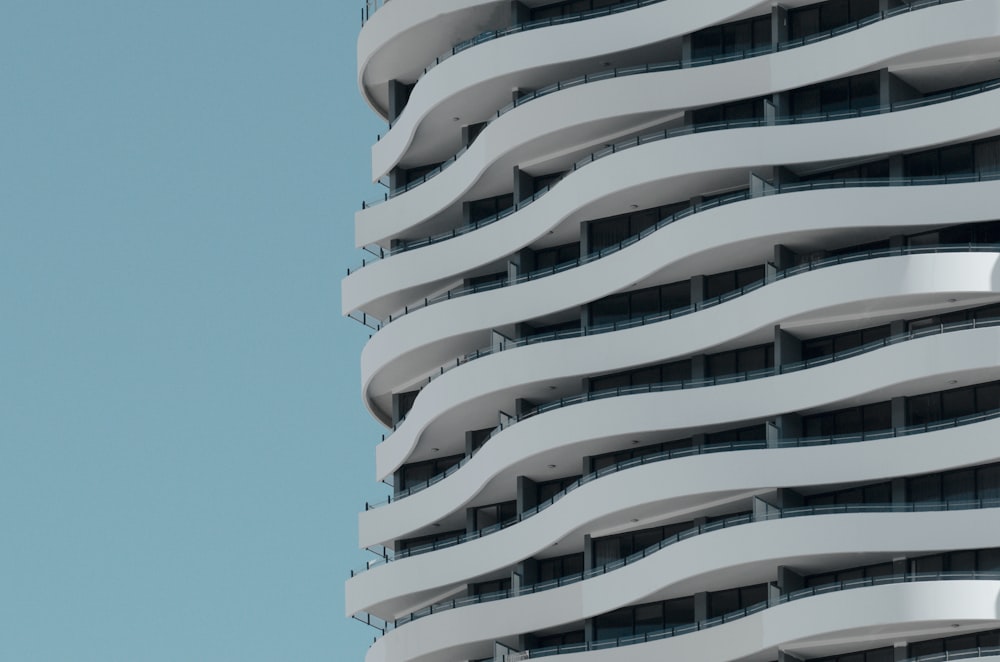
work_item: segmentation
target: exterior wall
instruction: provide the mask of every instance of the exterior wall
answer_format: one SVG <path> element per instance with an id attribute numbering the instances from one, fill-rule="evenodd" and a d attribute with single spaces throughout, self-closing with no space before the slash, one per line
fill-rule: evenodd
<path id="1" fill-rule="evenodd" d="M 648 67 L 691 55 L 692 32 L 736 20 L 772 14 L 773 43 L 781 42 L 787 13 L 810 3 L 792 0 L 777 8 L 760 0 L 668 0 L 578 20 L 499 33 L 545 3 L 486 0 L 370 1 L 358 42 L 358 80 L 364 98 L 392 125 L 372 149 L 372 176 L 392 181 L 392 195 L 356 214 L 356 243 L 383 258 L 350 272 L 343 284 L 342 308 L 376 329 L 360 357 L 362 398 L 372 415 L 391 428 L 375 452 L 375 479 L 389 479 L 407 465 L 464 454 L 460 464 L 359 514 L 359 544 L 386 554 L 346 582 L 346 612 L 385 630 L 368 652 L 367 662 L 411 662 L 527 659 L 545 634 L 582 630 L 592 645 L 596 618 L 627 606 L 692 596 L 702 617 L 709 592 L 767 583 L 770 599 L 758 610 L 709 627 L 649 641 L 559 651 L 558 660 L 589 662 L 663 659 L 774 662 L 895 646 L 900 661 L 909 642 L 1000 628 L 1000 569 L 971 576 L 910 577 L 906 559 L 944 551 L 1000 548 L 1000 498 L 922 508 L 906 501 L 906 478 L 1000 462 L 1000 401 L 978 407 L 984 415 L 904 432 L 907 397 L 1000 380 L 1000 319 L 907 335 L 907 321 L 1000 302 L 1000 243 L 909 248 L 904 237 L 933 229 L 1000 220 L 1000 173 L 984 172 L 937 180 L 903 181 L 905 154 L 1000 135 L 1000 85 L 979 85 L 1000 79 L 1000 5 L 994 0 L 957 0 L 899 9 L 811 43 L 708 64 Z M 774 374 L 585 398 L 592 378 L 689 359 L 697 378 L 707 355 L 771 343 L 784 343 Z M 763 266 L 765 281 L 689 311 L 600 330 L 587 315 L 588 305 L 618 293 L 689 280 L 693 302 L 702 301 L 705 275 Z M 789 91 L 868 72 L 881 72 L 881 110 L 785 124 Z M 892 433 L 847 443 L 788 443 L 803 416 L 878 402 L 892 402 Z M 695 449 L 712 433 L 759 425 L 769 430 L 757 446 L 681 456 L 591 475 L 592 456 L 688 438 Z M 684 202 L 698 211 L 601 255 L 588 255 L 588 222 Z M 594 573 L 592 538 L 693 521 L 698 534 Z M 891 480 L 894 509 L 772 516 L 801 504 L 803 495 Z M 893 342 L 789 370 L 801 340 L 883 325 L 892 327 Z M 881 585 L 850 585 L 787 602 L 791 577 L 891 562 L 899 577 Z M 695 110 L 762 96 L 766 115 L 752 125 L 701 132 L 686 131 Z M 776 188 L 810 175 L 886 158 L 892 182 L 850 181 L 793 192 Z M 491 224 L 468 226 L 470 202 L 534 191 L 546 177 L 561 174 L 542 193 Z M 583 552 L 584 576 L 555 587 L 535 585 L 537 561 Z M 578 243 L 582 260 L 552 273 L 524 278 L 538 251 Z M 518 517 L 495 530 L 476 532 L 475 508 L 517 501 Z M 582 483 L 535 511 L 533 485 L 580 476 Z M 827 264 L 819 261 L 826 253 L 876 242 L 890 247 Z M 911 107 L 899 101 L 966 86 L 967 93 Z M 704 209 L 704 199 L 746 189 L 746 199 Z M 752 513 L 737 525 L 705 530 L 706 522 L 737 513 Z M 456 530 L 464 539 L 425 549 L 417 542 Z M 560 324 L 574 331 L 527 341 L 532 329 Z M 441 172 L 403 187 L 406 177 L 443 161 Z M 475 595 L 485 581 L 511 586 L 486 600 Z M 550 92 L 507 109 L 512 100 L 558 83 Z M 671 131 L 667 139 L 636 138 Z"/>

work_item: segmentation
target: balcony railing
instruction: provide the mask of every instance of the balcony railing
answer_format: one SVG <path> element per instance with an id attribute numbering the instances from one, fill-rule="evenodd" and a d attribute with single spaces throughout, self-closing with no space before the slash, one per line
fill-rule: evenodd
<path id="1" fill-rule="evenodd" d="M 643 326 L 681 317 L 721 304 L 757 290 L 772 282 L 810 271 L 828 267 L 871 259 L 909 255 L 944 253 L 984 252 L 1000 253 L 1000 244 L 962 244 L 878 249 L 814 260 L 802 265 L 775 272 L 774 276 L 757 281 L 737 289 L 687 306 L 620 321 L 575 329 L 543 333 L 516 339 L 505 339 L 498 343 L 466 354 L 439 368 L 428 377 L 427 384 L 453 369 L 471 361 L 504 351 L 532 344 L 596 335 Z M 391 427 L 394 432 L 405 420 L 405 416 Z M 501 423 L 493 434 L 507 427 L 510 423 Z M 709 384 L 692 384 L 688 386 L 678 386 L 671 390 Z M 731 381 L 743 381 L 735 378 Z M 688 380 L 694 382 L 704 380 Z"/>
<path id="2" fill-rule="evenodd" d="M 427 616 L 471 605 L 500 600 L 551 590 L 603 575 L 639 561 L 675 544 L 707 533 L 758 522 L 797 517 L 839 514 L 933 512 L 992 508 L 1000 507 L 1000 498 L 887 504 L 844 504 L 796 507 L 783 509 L 772 506 L 757 514 L 747 513 L 696 526 L 684 531 L 679 532 L 630 555 L 583 571 L 555 579 L 507 590 L 444 601 L 423 608 L 393 621 L 382 621 L 381 629 L 388 631 Z M 810 589 L 791 592 L 781 597 L 780 603 L 813 594 Z M 873 580 L 850 580 L 846 583 Z"/>
<path id="3" fill-rule="evenodd" d="M 616 68 L 578 76 L 551 84 L 526 94 L 498 110 L 485 121 L 486 126 L 514 109 L 534 100 L 550 94 L 584 84 L 615 78 L 726 63 L 751 58 L 808 45 L 848 33 L 897 15 L 941 4 L 949 4 L 961 0 L 922 0 L 865 18 L 840 27 L 780 43 L 775 46 L 760 47 L 726 54 L 685 60 L 664 62 Z M 362 209 L 377 205 L 408 191 L 431 179 L 450 166 L 466 151 L 467 147 L 463 148 L 424 175 L 405 185 L 389 191 L 381 198 L 362 202 Z M 458 50 L 461 45 L 453 47 L 452 51 L 436 58 L 434 62 L 424 70 L 425 74 L 436 65 L 453 55 L 474 45 L 493 40 L 476 38 L 462 43 L 467 45 Z M 547 27 L 548 20 L 536 27 Z M 498 31 L 504 36 L 513 32 Z M 509 28 L 517 32 L 524 30 Z"/>
<path id="4" fill-rule="evenodd" d="M 528 651 L 528 660 L 554 655 L 608 649 L 661 640 L 722 625 L 785 603 L 824 594 L 860 588 L 903 583 L 954 580 L 977 580 L 1000 581 L 1000 572 L 991 571 L 964 572 L 908 573 L 848 580 L 799 590 L 773 598 L 721 616 L 689 624 L 643 634 L 589 642 L 548 647 Z M 1000 646 L 974 649 L 978 652 L 1000 650 Z M 944 657 L 930 656 L 938 659 L 962 659 Z M 923 656 L 917 659 L 926 660 L 929 656 Z"/>
<path id="5" fill-rule="evenodd" d="M 733 451 L 804 447 L 842 444 L 908 436 L 964 426 L 1000 418 L 1000 408 L 987 411 L 923 424 L 899 427 L 865 433 L 832 435 L 782 439 L 770 444 L 766 440 L 724 443 L 698 446 L 687 449 L 677 449 L 638 458 L 633 458 L 582 476 L 551 497 L 507 521 L 474 532 L 458 535 L 403 551 L 374 560 L 361 569 L 351 570 L 351 576 L 385 563 L 453 546 L 491 534 L 530 518 L 547 509 L 576 489 L 602 477 L 635 467 L 689 456 Z"/>

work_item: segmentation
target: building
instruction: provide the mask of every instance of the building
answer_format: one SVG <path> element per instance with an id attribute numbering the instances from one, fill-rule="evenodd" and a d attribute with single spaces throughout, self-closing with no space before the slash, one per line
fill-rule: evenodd
<path id="1" fill-rule="evenodd" d="M 472 0 L 397 0 L 365 7 L 359 42 L 359 83 L 367 102 L 392 125 L 372 149 L 372 173 L 389 191 L 357 214 L 356 239 L 371 257 L 343 281 L 343 311 L 374 330 L 361 358 L 364 403 L 389 430 L 376 450 L 377 479 L 393 484 L 390 502 L 366 506 L 359 519 L 360 544 L 379 555 L 347 581 L 347 613 L 382 629 L 367 662 L 514 660 L 550 656 L 567 661 L 896 661 L 941 653 L 1000 659 L 1000 99 L 1000 3 L 995 0 L 829 0 L 819 3 L 748 0 L 574 0 L 567 2 Z"/>

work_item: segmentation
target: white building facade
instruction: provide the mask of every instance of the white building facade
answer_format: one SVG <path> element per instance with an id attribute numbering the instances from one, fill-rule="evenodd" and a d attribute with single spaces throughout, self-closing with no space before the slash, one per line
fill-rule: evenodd
<path id="1" fill-rule="evenodd" d="M 347 581 L 347 613 L 379 629 L 366 662 L 448 662 L 550 658 L 570 662 L 648 661 L 841 662 L 1000 658 L 1000 0 L 766 0 L 393 0 L 366 5 L 358 44 L 360 88 L 371 108 L 391 124 L 372 149 L 372 175 L 388 192 L 356 214 L 356 240 L 367 258 L 343 280 L 343 309 L 373 334 L 361 356 L 363 401 L 388 431 L 376 448 L 376 478 L 394 486 L 387 502 L 367 505 L 359 517 L 359 543 L 379 556 Z"/>

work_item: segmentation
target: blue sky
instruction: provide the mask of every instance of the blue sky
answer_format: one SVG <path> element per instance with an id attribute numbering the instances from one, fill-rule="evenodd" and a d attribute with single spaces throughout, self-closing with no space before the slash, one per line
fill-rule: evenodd
<path id="1" fill-rule="evenodd" d="M 366 560 L 355 547 L 357 507 L 383 493 L 374 479 L 374 446 L 380 432 L 359 403 L 358 356 L 368 332 L 339 314 L 339 280 L 359 257 L 351 247 L 354 210 L 375 191 L 367 179 L 369 146 L 383 126 L 357 95 L 354 44 L 360 21 L 354 0 L 5 0 L 0 7 L 0 633 L 0 659 L 13 661 L 362 660 L 373 631 L 343 617 L 343 583 L 349 568 Z"/>

